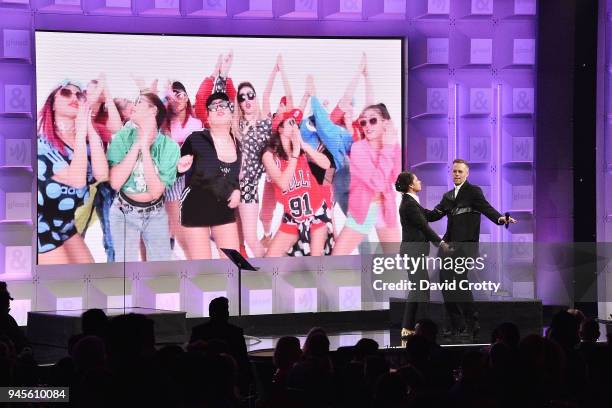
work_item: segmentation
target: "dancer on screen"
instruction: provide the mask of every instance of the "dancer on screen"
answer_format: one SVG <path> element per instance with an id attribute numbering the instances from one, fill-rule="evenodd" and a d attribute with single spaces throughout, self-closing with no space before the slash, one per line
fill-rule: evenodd
<path id="1" fill-rule="evenodd" d="M 181 82 L 173 81 L 168 84 L 166 94 L 168 111 L 167 126 L 171 138 L 181 146 L 191 133 L 202 129 L 202 125 L 201 121 L 193 116 L 193 109 L 185 87 Z M 182 249 L 187 245 L 183 237 L 183 230 L 180 224 L 180 214 L 179 203 L 180 197 L 185 187 L 185 179 L 184 175 L 179 175 L 172 186 L 165 191 L 165 204 L 169 219 L 170 237 L 171 246 L 173 249 L 175 238 L 179 243 Z"/>
<path id="2" fill-rule="evenodd" d="M 114 262 L 115 257 L 110 224 L 110 209 L 115 196 L 115 192 L 107 181 L 90 186 L 90 200 L 86 201 L 77 211 L 76 217 L 77 223 L 77 228 L 85 238 L 93 216 L 93 209 L 96 213 L 102 232 L 103 243 L 108 262 Z M 93 125 L 102 140 L 105 151 L 114 133 L 118 132 L 124 124 L 118 104 L 113 99 L 107 85 L 105 75 L 101 74 L 98 78 L 90 81 L 87 87 L 87 95 L 90 102 Z"/>
<path id="3" fill-rule="evenodd" d="M 396 131 L 391 120 L 388 110 L 384 104 L 380 103 L 365 108 L 359 118 L 359 123 L 364 135 L 364 139 L 352 144 L 350 158 L 350 184 L 347 220 L 335 244 L 333 255 L 349 255 L 375 227 L 378 237 L 378 242 L 387 243 L 399 242 L 400 234 L 397 222 L 397 206 L 394 188 L 395 177 L 401 170 L 401 151 Z"/>
<path id="4" fill-rule="evenodd" d="M 234 107 L 226 93 L 215 92 L 207 99 L 209 129 L 195 132 L 188 136 L 181 149 L 181 158 L 178 164 L 178 171 L 186 174 L 185 182 L 186 186 L 181 196 L 180 211 L 186 246 L 183 248 L 187 259 L 210 259 L 212 254 L 211 243 L 211 234 L 217 248 L 228 248 L 238 250 L 240 245 L 235 211 L 240 201 L 239 178 L 241 162 L 240 146 L 238 140 L 233 136 L 232 127 Z M 219 251 L 221 258 L 226 256 Z"/>
<path id="5" fill-rule="evenodd" d="M 272 127 L 270 96 L 276 76 L 281 75 L 285 95 L 283 99 L 285 109 L 291 109 L 293 105 L 292 96 L 287 75 L 284 69 L 282 56 L 279 55 L 263 92 L 261 108 L 254 87 L 250 82 L 243 82 L 239 84 L 237 94 L 239 110 L 239 127 L 243 144 L 243 167 L 240 180 L 241 197 L 240 214 L 243 234 L 246 242 L 255 257 L 264 256 L 265 248 L 257 238 L 257 224 L 260 213 L 259 182 L 265 169 L 260 158 L 271 137 Z M 263 217 L 264 231 L 264 240 L 270 240 L 270 231 L 271 217 L 276 201 L 268 195 L 262 202 L 261 213 L 269 215 Z"/>
<path id="6" fill-rule="evenodd" d="M 107 156 L 111 167 L 110 176 L 111 187 L 118 192 L 110 210 L 111 230 L 115 248 L 116 261 L 137 261 L 139 257 L 139 250 L 141 239 L 144 243 L 147 261 L 171 260 L 168 219 L 164 205 L 163 196 L 166 189 L 173 185 L 176 179 L 176 169 L 180 153 L 178 144 L 161 131 L 166 119 L 166 109 L 163 103 L 155 93 L 145 93 L 139 95 L 135 103 L 130 122 L 114 135 L 108 149 Z"/>
<path id="7" fill-rule="evenodd" d="M 92 255 L 81 236 L 77 232 L 75 218 L 76 209 L 87 199 L 89 186 L 96 181 L 104 181 L 108 179 L 108 165 L 105 158 L 102 142 L 92 123 L 89 106 L 81 87 L 69 81 L 65 81 L 50 93 L 39 114 L 38 136 L 37 140 L 38 198 L 37 236 L 38 244 L 38 264 L 89 263 L 94 261 Z"/>
<path id="8" fill-rule="evenodd" d="M 331 162 L 328 156 L 302 141 L 298 125 L 302 118 L 302 112 L 296 108 L 276 115 L 272 127 L 272 135 L 268 146 L 263 154 L 262 159 L 266 171 L 275 186 L 277 201 L 283 204 L 284 213 L 280 227 L 270 244 L 266 256 L 283 256 L 299 240 L 305 244 L 304 253 L 316 256 L 323 255 L 326 241 L 329 233 L 327 225 L 331 223 L 331 196 L 329 188 L 324 188 L 312 173 L 309 160 L 317 167 L 325 170 L 330 168 Z"/>

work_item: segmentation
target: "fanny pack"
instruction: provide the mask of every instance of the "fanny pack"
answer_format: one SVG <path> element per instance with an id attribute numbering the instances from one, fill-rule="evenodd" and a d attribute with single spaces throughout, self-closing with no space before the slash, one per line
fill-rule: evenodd
<path id="1" fill-rule="evenodd" d="M 451 211 L 451 215 L 454 216 L 466 213 L 480 213 L 471 207 L 456 207 Z"/>

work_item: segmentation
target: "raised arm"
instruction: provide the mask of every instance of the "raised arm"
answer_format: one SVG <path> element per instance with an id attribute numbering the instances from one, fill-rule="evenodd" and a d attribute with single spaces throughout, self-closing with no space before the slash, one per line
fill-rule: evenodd
<path id="1" fill-rule="evenodd" d="M 150 151 L 150 146 L 149 142 L 144 140 L 146 137 L 142 137 L 143 142 L 141 148 L 142 160 L 144 172 L 144 176 L 147 187 L 147 191 L 150 195 L 152 200 L 159 198 L 164 192 L 165 186 L 157 171 L 157 169 L 153 161 Z M 173 167 L 175 170 L 177 161 L 174 161 Z M 176 170 L 175 172 L 175 178 L 176 176 Z M 177 159 L 178 161 L 178 154 Z"/>
<path id="2" fill-rule="evenodd" d="M 326 170 L 331 167 L 331 163 L 328 157 L 323 153 L 315 149 L 307 143 L 301 142 L 302 149 L 307 155 L 310 158 L 312 162 L 322 169 Z M 299 135 L 299 129 L 296 128 L 296 133 L 297 131 Z M 301 135 L 300 138 L 301 141 Z"/>
<path id="3" fill-rule="evenodd" d="M 365 90 L 366 106 L 369 106 L 375 103 L 373 87 L 372 86 L 371 79 L 369 75 L 367 60 L 365 53 L 363 55 L 364 60 L 362 74 L 364 78 Z"/>
<path id="4" fill-rule="evenodd" d="M 215 84 L 215 79 L 219 76 L 222 63 L 222 55 L 219 54 L 216 64 L 211 74 L 203 79 L 197 91 L 194 106 L 194 114 L 201 122 L 204 127 L 207 123 L 208 113 L 206 105 L 206 99 L 212 94 Z"/>
<path id="5" fill-rule="evenodd" d="M 91 120 L 91 115 L 89 115 L 87 135 L 89 143 L 93 176 L 96 180 L 101 182 L 109 180 L 109 172 L 108 163 L 101 138 L 96 131 Z M 110 103 L 114 106 L 113 102 Z"/>
<path id="6" fill-rule="evenodd" d="M 98 86 L 102 87 L 102 94 L 104 98 L 105 102 L 105 106 L 108 113 L 108 118 L 106 126 L 110 133 L 113 134 L 119 131 L 123 125 L 120 114 L 115 104 L 108 87 L 105 76 L 102 74 L 98 80 Z"/>
<path id="7" fill-rule="evenodd" d="M 266 151 L 262 156 L 262 162 L 265 168 L 266 173 L 275 184 L 284 191 L 289 190 L 290 181 L 294 174 L 297 164 L 297 158 L 293 157 L 289 157 L 289 163 L 286 169 L 282 172 L 276 165 L 272 152 Z"/>
<path id="8" fill-rule="evenodd" d="M 355 72 L 347 86 L 344 93 L 342 97 L 338 103 L 339 106 L 345 106 L 351 103 L 358 85 L 360 76 L 362 75 L 364 69 L 365 59 L 365 53 L 363 53 L 357 72 Z"/>
<path id="9" fill-rule="evenodd" d="M 293 100 L 292 93 L 289 80 L 287 76 L 284 68 L 284 64 L 283 60 L 282 55 L 278 55 L 277 62 L 284 90 L 284 95 L 286 98 L 286 106 L 287 110 L 292 110 L 294 105 Z"/>
<path id="10" fill-rule="evenodd" d="M 86 142 L 88 118 L 90 121 L 89 105 L 81 103 L 79 107 L 75 125 L 76 129 L 74 148 L 72 159 L 69 165 L 56 172 L 52 178 L 60 182 L 75 188 L 81 188 L 87 185 L 87 147 Z M 51 160 L 55 157 L 52 151 L 47 155 Z"/>
<path id="11" fill-rule="evenodd" d="M 140 144 L 136 139 L 131 146 L 128 145 L 129 135 L 131 132 L 135 132 L 135 129 L 127 128 L 123 128 L 119 133 L 115 134 L 108 148 L 107 155 L 108 161 L 110 165 L 110 181 L 111 187 L 118 192 L 128 179 L 136 163 L 140 150 Z"/>
<path id="12" fill-rule="evenodd" d="M 262 99 L 262 116 L 266 117 L 270 115 L 271 111 L 270 98 L 272 90 L 276 75 L 278 72 L 278 64 L 275 64 L 268 78 L 264 91 Z"/>

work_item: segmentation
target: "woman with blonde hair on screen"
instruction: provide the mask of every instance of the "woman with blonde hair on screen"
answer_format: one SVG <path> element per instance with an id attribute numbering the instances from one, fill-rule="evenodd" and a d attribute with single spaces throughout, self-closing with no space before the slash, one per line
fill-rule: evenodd
<path id="1" fill-rule="evenodd" d="M 81 87 L 70 81 L 65 81 L 50 93 L 39 114 L 37 149 L 37 163 L 38 213 L 37 222 L 38 264 L 89 263 L 94 261 L 89 249 L 77 231 L 75 219 L 76 210 L 87 198 L 90 183 L 108 180 L 109 171 L 102 142 L 92 123 L 90 109 Z"/>
<path id="2" fill-rule="evenodd" d="M 180 212 L 186 245 L 184 251 L 187 259 L 208 259 L 212 258 L 211 235 L 217 248 L 228 248 L 238 250 L 240 246 L 235 210 L 240 203 L 239 176 L 241 163 L 240 146 L 232 131 L 233 113 L 234 107 L 226 93 L 216 92 L 208 97 L 207 103 L 209 128 L 191 133 L 181 147 L 181 158 L 178 164 L 178 173 L 186 173 L 185 185 L 180 202 Z M 226 256 L 219 250 L 220 257 Z"/>

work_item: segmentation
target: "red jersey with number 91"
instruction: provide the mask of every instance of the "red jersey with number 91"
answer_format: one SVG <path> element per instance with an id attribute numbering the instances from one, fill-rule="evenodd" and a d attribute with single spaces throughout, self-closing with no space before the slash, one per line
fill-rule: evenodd
<path id="1" fill-rule="evenodd" d="M 275 193 L 277 201 L 283 204 L 285 214 L 289 214 L 297 222 L 302 221 L 313 216 L 326 200 L 329 206 L 331 203 L 331 191 L 330 186 L 321 186 L 316 179 L 311 173 L 310 167 L 304 154 L 300 154 L 293 176 L 290 181 L 289 190 L 283 191 L 275 184 Z M 289 161 L 275 158 L 277 166 L 283 173 L 289 164 Z"/>

